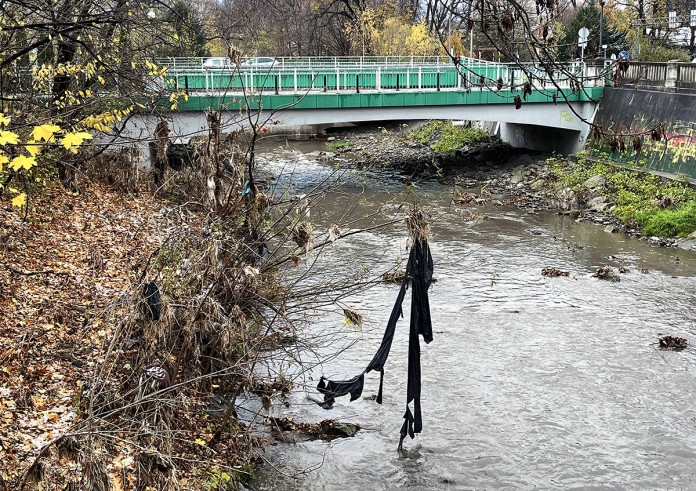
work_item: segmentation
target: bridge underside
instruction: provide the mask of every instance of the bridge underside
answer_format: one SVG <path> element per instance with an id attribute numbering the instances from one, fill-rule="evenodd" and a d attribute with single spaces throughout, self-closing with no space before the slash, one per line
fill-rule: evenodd
<path id="1" fill-rule="evenodd" d="M 372 122 L 396 120 L 427 120 L 431 119 L 500 122 L 500 138 L 516 147 L 550 151 L 567 154 L 582 150 L 590 126 L 584 121 L 592 121 L 596 104 L 592 102 L 572 102 L 570 107 L 566 104 L 548 104 L 535 103 L 525 104 L 518 110 L 511 104 L 505 104 L 360 108 L 331 108 L 293 109 L 279 112 L 259 111 L 246 114 L 235 111 L 223 111 L 221 115 L 222 131 L 227 132 L 246 129 L 252 126 L 266 127 L 273 131 L 289 127 L 357 122 Z M 171 140 L 186 142 L 192 137 L 208 134 L 206 114 L 202 111 L 168 113 L 165 118 L 169 123 Z M 121 134 L 123 138 L 116 144 L 138 141 L 145 161 L 143 165 L 148 166 L 150 156 L 147 141 L 152 141 L 154 128 L 160 117 L 145 115 L 136 115 L 129 120 Z"/>

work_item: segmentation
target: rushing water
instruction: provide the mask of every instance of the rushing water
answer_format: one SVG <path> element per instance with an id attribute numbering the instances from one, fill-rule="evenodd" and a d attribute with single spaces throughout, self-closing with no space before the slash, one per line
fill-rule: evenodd
<path id="1" fill-rule="evenodd" d="M 375 489 L 696 489 L 696 355 L 691 348 L 681 352 L 660 351 L 655 345 L 659 336 L 669 334 L 696 340 L 694 318 L 696 255 L 684 251 L 657 248 L 551 212 L 529 213 L 514 207 L 472 207 L 489 220 L 470 215 L 471 208 L 450 205 L 451 189 L 433 182 L 421 184 L 407 196 L 397 177 L 374 174 L 361 177 L 328 195 L 312 218 L 317 230 L 327 229 L 338 214 L 353 204 L 352 216 L 360 217 L 389 202 L 381 217 L 398 218 L 406 211 L 397 207 L 404 197 L 419 199 L 433 215 L 431 243 L 437 281 L 430 290 L 435 341 L 422 347 L 422 404 L 424 428 L 415 440 L 405 439 L 405 455 L 396 452 L 405 404 L 408 319 L 400 321 L 386 370 L 383 406 L 369 400 L 339 398 L 333 410 L 325 411 L 307 399 L 322 374 L 338 380 L 360 374 L 378 347 L 399 286 L 384 284 L 342 300 L 341 304 L 362 312 L 366 318 L 362 331 L 346 327 L 339 307 L 313 315 L 307 333 L 324 336 L 307 361 L 346 348 L 341 354 L 313 367 L 290 397 L 290 408 L 274 408 L 275 415 L 291 415 L 298 421 L 314 422 L 329 418 L 358 423 L 364 428 L 353 438 L 267 446 L 264 451 L 268 463 L 251 487 L 258 490 Z M 327 248 L 315 267 L 348 273 L 366 267 L 376 276 L 407 255 L 405 226 L 400 224 L 349 237 Z M 329 174 L 334 166 L 283 153 L 268 160 L 294 168 L 289 184 L 299 190 Z M 601 281 L 590 276 L 600 266 L 628 267 L 620 282 Z M 570 272 L 570 277 L 545 278 L 539 272 L 548 265 Z M 364 395 L 377 393 L 379 375 L 367 374 Z"/>

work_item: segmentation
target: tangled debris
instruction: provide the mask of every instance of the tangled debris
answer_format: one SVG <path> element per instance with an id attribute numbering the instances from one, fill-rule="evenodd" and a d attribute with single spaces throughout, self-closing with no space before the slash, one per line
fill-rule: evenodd
<path id="1" fill-rule="evenodd" d="M 688 340 L 684 338 L 672 336 L 666 336 L 659 338 L 659 348 L 666 349 L 676 351 L 682 350 L 688 347 Z"/>
<path id="2" fill-rule="evenodd" d="M 347 324 L 354 325 L 361 328 L 363 324 L 363 315 L 353 310 L 348 308 L 344 308 L 343 311 Z"/>
<path id="3" fill-rule="evenodd" d="M 313 231 L 313 227 L 311 223 L 307 220 L 301 220 L 294 228 L 292 234 L 292 239 L 306 254 L 311 248 L 314 242 Z"/>
<path id="4" fill-rule="evenodd" d="M 546 267 L 542 269 L 541 274 L 543 276 L 550 277 L 569 276 L 570 273 L 566 271 L 561 271 L 560 269 L 552 267 Z"/>
<path id="5" fill-rule="evenodd" d="M 620 278 L 613 268 L 608 266 L 604 266 L 596 270 L 596 272 L 591 276 L 599 279 L 611 281 L 615 282 L 619 282 Z"/>
<path id="6" fill-rule="evenodd" d="M 406 275 L 406 271 L 402 269 L 392 271 L 388 271 L 382 274 L 382 281 L 386 283 L 401 283 Z"/>

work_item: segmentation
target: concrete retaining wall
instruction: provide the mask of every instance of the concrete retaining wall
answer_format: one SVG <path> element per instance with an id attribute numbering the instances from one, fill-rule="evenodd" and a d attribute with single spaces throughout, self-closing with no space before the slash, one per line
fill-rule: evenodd
<path id="1" fill-rule="evenodd" d="M 606 88 L 594 122 L 603 128 L 607 136 L 599 140 L 593 139 L 588 142 L 587 148 L 592 157 L 605 153 L 617 161 L 671 174 L 696 178 L 696 94 L 675 93 L 616 88 Z M 608 140 L 614 133 L 624 144 L 627 150 L 612 153 Z M 659 141 L 653 139 L 650 134 L 654 128 L 667 137 L 661 137 Z M 642 149 L 638 152 L 633 150 L 634 139 L 639 139 Z"/>

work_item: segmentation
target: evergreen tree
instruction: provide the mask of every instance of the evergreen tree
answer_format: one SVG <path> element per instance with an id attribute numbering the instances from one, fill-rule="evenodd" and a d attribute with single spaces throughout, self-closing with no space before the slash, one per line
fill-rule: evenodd
<path id="1" fill-rule="evenodd" d="M 207 39 L 205 33 L 202 21 L 199 14 L 193 7 L 190 1 L 186 0 L 176 0 L 166 14 L 164 21 L 174 32 L 178 38 L 176 43 L 172 45 L 168 45 L 163 49 L 158 50 L 158 56 L 181 57 L 202 57 L 209 56 L 210 52 L 206 46 Z"/>
<path id="2" fill-rule="evenodd" d="M 599 41 L 600 35 L 600 20 L 601 14 L 600 5 L 593 0 L 578 9 L 575 16 L 569 24 L 565 26 L 558 44 L 558 55 L 560 60 L 572 60 L 580 57 L 580 48 L 578 44 L 578 30 L 583 27 L 589 28 L 590 32 L 584 54 L 585 58 L 594 58 L 600 55 Z M 606 14 L 603 19 L 602 38 L 602 44 L 607 45 L 606 52 L 607 58 L 627 48 L 626 32 L 618 30 L 608 22 Z"/>

